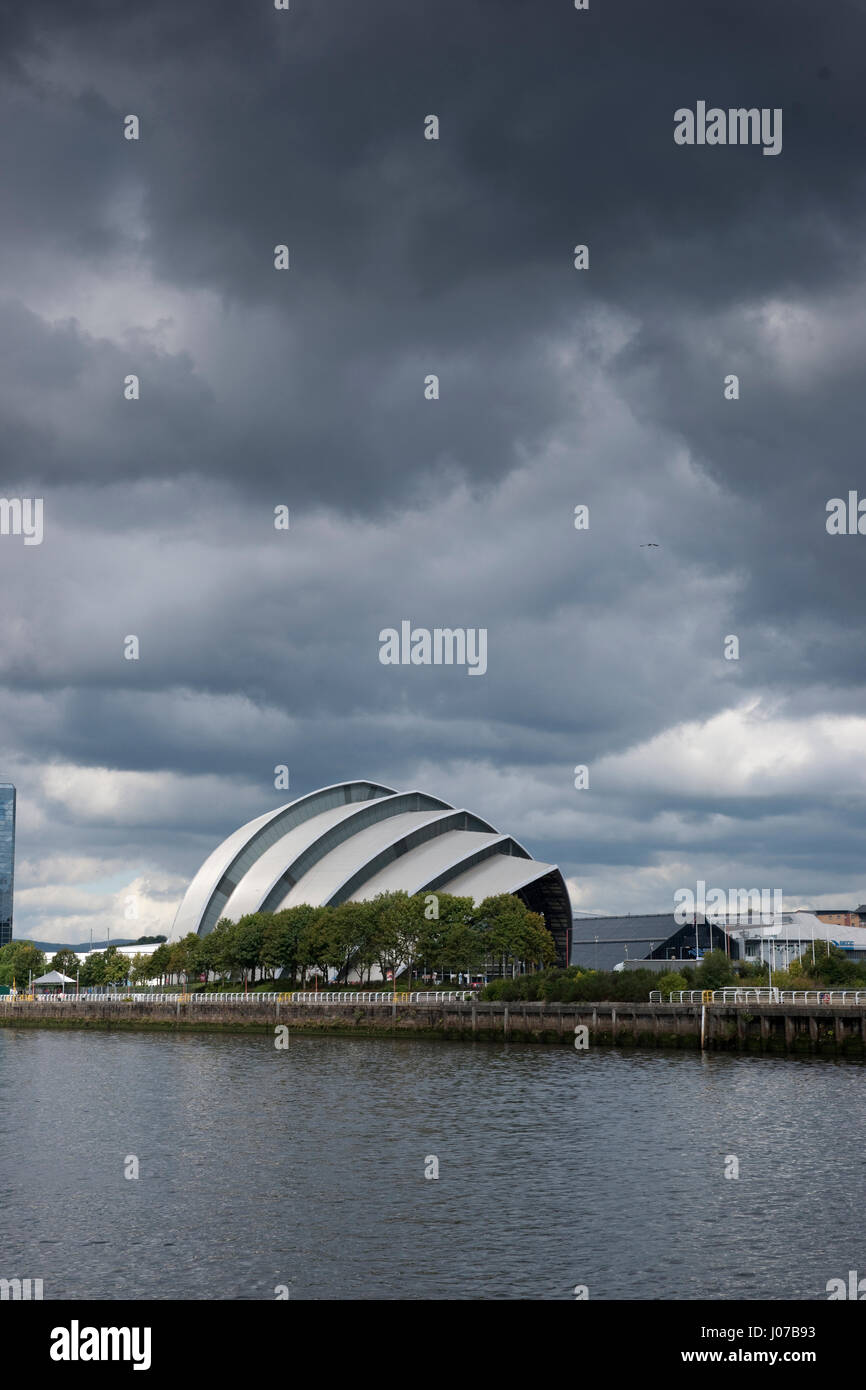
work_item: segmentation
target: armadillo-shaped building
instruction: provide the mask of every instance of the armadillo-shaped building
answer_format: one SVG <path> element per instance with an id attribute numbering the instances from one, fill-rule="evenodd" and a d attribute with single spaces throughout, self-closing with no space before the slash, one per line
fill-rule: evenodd
<path id="1" fill-rule="evenodd" d="M 557 866 L 535 861 L 521 844 L 472 813 L 419 790 L 401 792 L 370 781 L 355 781 L 322 788 L 250 821 L 225 839 L 210 855 L 191 882 L 175 917 L 170 939 L 175 941 L 192 932 L 205 936 L 223 916 L 233 921 L 255 911 L 275 911 L 304 902 L 315 906 L 370 899 L 383 892 L 403 890 L 410 894 L 441 891 L 481 900 L 490 895 L 512 892 L 542 916 L 555 941 L 560 964 L 566 964 L 572 921 L 570 902 L 563 878 Z"/>

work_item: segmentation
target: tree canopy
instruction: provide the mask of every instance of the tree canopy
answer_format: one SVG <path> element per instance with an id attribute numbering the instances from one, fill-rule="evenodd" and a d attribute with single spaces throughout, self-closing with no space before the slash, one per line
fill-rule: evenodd
<path id="1" fill-rule="evenodd" d="M 222 978 L 248 978 L 258 969 L 267 977 L 280 970 L 289 981 L 304 984 L 312 971 L 344 983 L 352 972 L 365 980 L 377 965 L 383 977 L 410 968 L 415 972 L 478 971 L 488 963 L 509 972 L 551 964 L 556 958 L 554 942 L 540 915 L 530 911 L 520 899 L 506 894 L 490 897 L 476 907 L 472 899 L 443 893 L 416 894 L 383 893 L 368 901 L 350 901 L 323 907 L 301 904 L 275 912 L 253 912 L 234 922 L 222 917 L 211 932 L 201 938 L 192 933 L 179 942 L 161 945 L 142 965 L 147 977 L 171 976 L 191 981 L 209 973 Z"/>
<path id="2" fill-rule="evenodd" d="M 17 941 L 13 940 L 0 949 L 0 984 L 10 986 L 14 983 L 19 990 L 26 989 L 30 976 L 35 979 L 46 972 L 46 959 L 44 953 L 31 942 L 24 940 Z"/>

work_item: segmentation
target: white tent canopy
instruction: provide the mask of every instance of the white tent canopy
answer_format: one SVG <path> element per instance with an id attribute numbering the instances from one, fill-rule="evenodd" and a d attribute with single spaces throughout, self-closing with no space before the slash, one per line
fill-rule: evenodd
<path id="1" fill-rule="evenodd" d="M 68 983 L 74 983 L 73 979 L 58 971 L 53 970 L 32 981 L 33 985 L 63 984 Z"/>

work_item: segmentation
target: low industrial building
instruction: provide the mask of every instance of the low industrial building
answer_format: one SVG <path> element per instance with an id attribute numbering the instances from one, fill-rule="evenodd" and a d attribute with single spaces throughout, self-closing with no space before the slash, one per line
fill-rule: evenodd
<path id="1" fill-rule="evenodd" d="M 646 958 L 651 956 L 679 930 L 672 912 L 665 914 L 616 916 L 576 919 L 572 933 L 570 964 L 588 969 L 608 971 L 635 961 L 646 962 Z"/>
<path id="2" fill-rule="evenodd" d="M 576 922 L 572 935 L 571 964 L 597 970 L 646 969 L 659 973 L 696 965 L 709 949 L 723 950 L 731 959 L 769 964 L 775 969 L 786 968 L 794 959 L 833 944 L 854 961 L 866 960 L 866 925 L 841 925 L 823 920 L 817 912 L 794 910 L 775 914 L 768 923 L 756 918 L 730 918 L 722 916 L 709 920 L 699 914 L 696 921 L 681 925 L 672 914 L 584 919 Z M 859 909 L 849 915 L 859 923 Z"/>

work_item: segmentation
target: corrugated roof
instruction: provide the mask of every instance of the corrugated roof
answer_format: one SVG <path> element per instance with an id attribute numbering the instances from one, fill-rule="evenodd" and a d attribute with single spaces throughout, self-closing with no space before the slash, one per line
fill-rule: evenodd
<path id="1" fill-rule="evenodd" d="M 572 934 L 571 963 L 593 969 L 610 970 L 627 958 L 632 960 L 645 958 L 679 928 L 672 913 L 662 914 L 588 918 L 575 920 Z"/>

